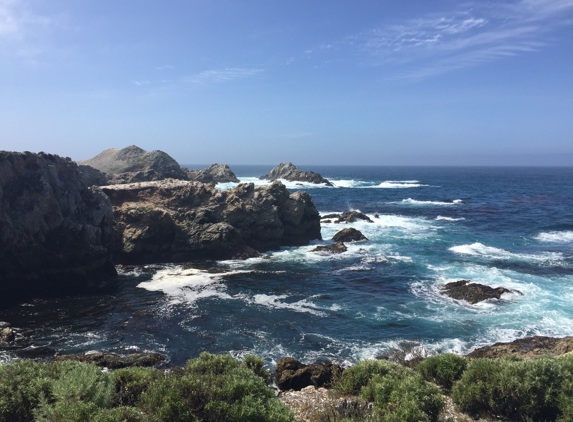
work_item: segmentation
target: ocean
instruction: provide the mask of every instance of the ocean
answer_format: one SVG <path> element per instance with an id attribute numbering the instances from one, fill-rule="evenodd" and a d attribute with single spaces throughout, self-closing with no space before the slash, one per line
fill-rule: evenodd
<path id="1" fill-rule="evenodd" d="M 335 184 L 335 188 L 285 182 L 290 190 L 303 189 L 310 193 L 320 214 L 357 210 L 369 215 L 373 223 L 322 224 L 322 240 L 303 247 L 286 247 L 249 260 L 152 265 L 121 270 L 119 277 L 88 293 L 66 297 L 38 299 L 0 309 L 0 321 L 7 321 L 18 329 L 19 341 L 14 345 L 0 347 L 0 362 L 22 357 L 47 358 L 59 354 L 101 350 L 122 353 L 153 351 L 165 354 L 172 365 L 180 365 L 201 352 L 230 353 L 239 357 L 250 352 L 263 357 L 271 368 L 280 357 L 290 356 L 307 363 L 326 359 L 349 364 L 362 359 L 385 355 L 403 347 L 414 353 L 466 353 L 480 346 L 536 335 L 557 336 L 573 335 L 573 168 L 461 167 L 397 167 L 299 166 L 320 173 Z M 440 292 L 443 285 L 463 278 L 493 287 L 502 286 L 517 292 L 474 305 L 449 298 Z M 346 226 L 360 230 L 369 240 L 347 244 L 348 251 L 338 256 L 310 252 L 316 245 L 327 244 L 333 235 Z M 273 166 L 230 166 L 242 182 L 267 183 L 256 179 Z M 220 190 L 235 186 L 223 183 Z"/>

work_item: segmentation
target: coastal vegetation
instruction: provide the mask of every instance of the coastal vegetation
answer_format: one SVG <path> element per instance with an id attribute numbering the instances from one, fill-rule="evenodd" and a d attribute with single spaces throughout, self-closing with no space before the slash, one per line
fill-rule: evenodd
<path id="1" fill-rule="evenodd" d="M 0 366 L 0 421 L 126 421 L 295 421 L 293 412 L 281 402 L 269 384 L 272 379 L 261 358 L 247 354 L 241 362 L 228 355 L 215 355 L 204 352 L 198 358 L 189 360 L 184 367 L 165 370 L 137 367 L 105 371 L 95 365 L 76 361 L 59 361 L 46 364 L 24 359 Z M 556 357 L 546 356 L 529 359 L 513 356 L 471 359 L 451 354 L 429 357 L 412 368 L 386 360 L 364 360 L 345 370 L 332 383 L 331 395 L 339 400 L 339 405 L 317 411 L 313 420 L 331 422 L 337 421 L 430 422 L 442 420 L 447 394 L 451 397 L 459 410 L 471 416 L 498 417 L 517 422 L 542 421 L 566 422 L 573 420 L 573 354 Z"/>

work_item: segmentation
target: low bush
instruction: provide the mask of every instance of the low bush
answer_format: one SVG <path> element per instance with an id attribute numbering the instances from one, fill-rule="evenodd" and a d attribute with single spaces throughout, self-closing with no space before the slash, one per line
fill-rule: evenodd
<path id="1" fill-rule="evenodd" d="M 462 409 L 476 414 L 489 413 L 500 415 L 515 421 L 553 421 L 559 418 L 564 421 L 573 420 L 567 414 L 571 415 L 571 398 L 573 391 L 571 382 L 573 362 L 568 359 L 559 359 L 547 357 L 528 360 L 523 360 L 518 358 L 500 359 L 477 359 L 470 361 L 466 370 L 459 381 L 454 386 L 452 390 L 452 398 Z"/>
<path id="2" fill-rule="evenodd" d="M 416 368 L 425 380 L 436 383 L 448 391 L 452 388 L 454 382 L 460 379 L 467 366 L 468 362 L 466 358 L 453 354 L 443 354 L 430 357 L 422 361 Z"/>

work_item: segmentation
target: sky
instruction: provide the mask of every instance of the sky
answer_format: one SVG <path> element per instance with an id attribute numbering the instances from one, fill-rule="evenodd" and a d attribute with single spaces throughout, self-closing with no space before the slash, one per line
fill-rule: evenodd
<path id="1" fill-rule="evenodd" d="M 288 0 L 122 0 L 0 0 L 0 150 L 48 152 L 78 160 L 90 158 L 103 150 L 136 145 L 147 150 L 163 150 L 182 163 L 274 164 L 287 161 L 302 165 L 573 165 L 573 0 L 454 1 L 450 0 Z"/>

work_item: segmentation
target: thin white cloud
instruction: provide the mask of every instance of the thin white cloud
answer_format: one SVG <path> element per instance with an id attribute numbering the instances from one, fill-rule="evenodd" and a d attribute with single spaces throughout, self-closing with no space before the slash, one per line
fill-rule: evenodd
<path id="1" fill-rule="evenodd" d="M 255 68 L 227 68 L 223 69 L 216 69 L 204 71 L 197 74 L 186 77 L 182 80 L 186 83 L 205 85 L 222 83 L 232 81 L 238 79 L 242 79 L 255 76 L 263 72 L 263 69 Z"/>
<path id="2" fill-rule="evenodd" d="M 347 39 L 346 43 L 366 54 L 366 62 L 372 65 L 383 65 L 394 70 L 396 78 L 422 78 L 511 56 L 539 50 L 546 45 L 545 35 L 561 25 L 571 25 L 571 15 L 573 11 L 573 0 L 519 0 L 508 3 L 465 3 L 464 7 L 441 15 L 435 14 L 372 29 Z"/>

